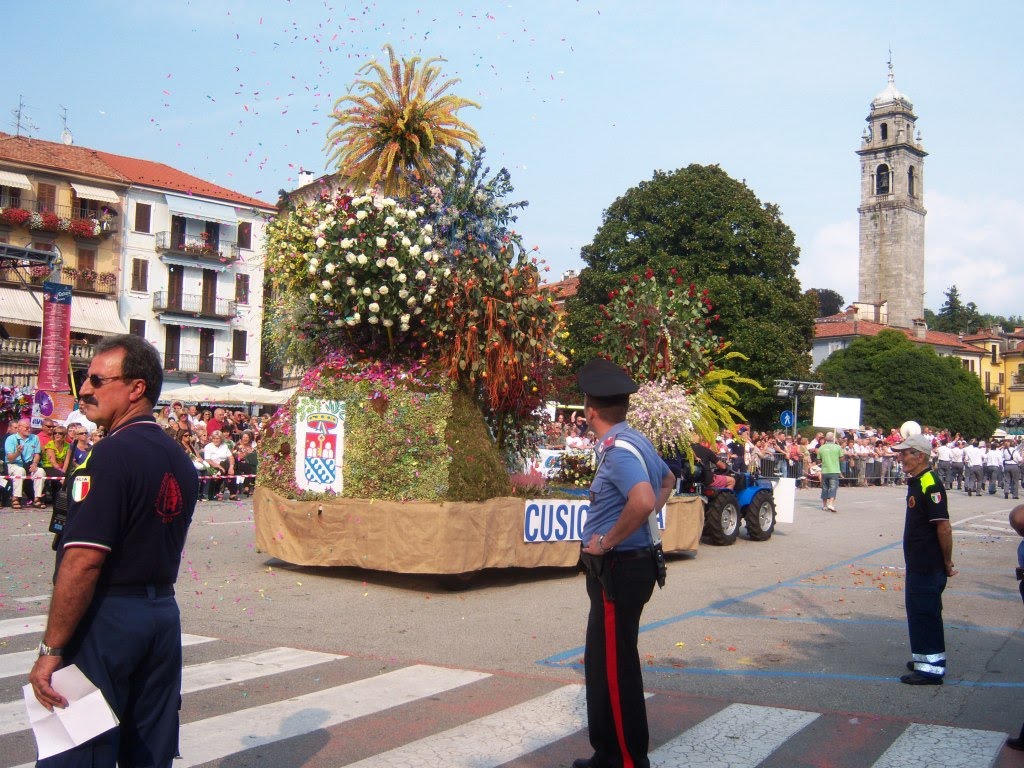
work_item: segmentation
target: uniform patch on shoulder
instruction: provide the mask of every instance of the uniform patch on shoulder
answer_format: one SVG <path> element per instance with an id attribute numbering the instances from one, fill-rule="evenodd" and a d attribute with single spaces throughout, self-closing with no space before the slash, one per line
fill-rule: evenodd
<path id="1" fill-rule="evenodd" d="M 614 445 L 615 440 L 615 436 L 613 435 L 606 438 L 602 443 L 601 447 L 604 451 Z"/>
<path id="2" fill-rule="evenodd" d="M 74 502 L 81 502 L 86 498 L 91 488 L 91 476 L 75 476 L 71 491 L 71 497 Z"/>
<path id="3" fill-rule="evenodd" d="M 183 511 L 183 495 L 179 484 L 175 476 L 170 473 L 165 473 L 155 503 L 155 511 L 164 523 L 169 523 Z"/>
<path id="4" fill-rule="evenodd" d="M 936 504 L 940 503 L 942 499 L 942 495 L 941 492 L 935 492 L 930 495 L 932 502 Z"/>
<path id="5" fill-rule="evenodd" d="M 912 496 L 910 496 L 907 501 L 908 508 L 914 508 L 916 505 L 916 497 Z"/>

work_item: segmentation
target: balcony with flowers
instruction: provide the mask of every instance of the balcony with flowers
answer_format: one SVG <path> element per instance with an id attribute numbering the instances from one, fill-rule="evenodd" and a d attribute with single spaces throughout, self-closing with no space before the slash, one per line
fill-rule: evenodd
<path id="1" fill-rule="evenodd" d="M 231 264 L 238 260 L 239 252 L 237 244 L 218 242 L 211 239 L 209 233 L 203 232 L 197 235 L 185 235 L 165 231 L 156 233 L 156 249 L 168 255 L 193 259 L 199 264 L 208 263 Z"/>
<path id="2" fill-rule="evenodd" d="M 36 201 L 20 201 L 18 206 L 0 207 L 0 224 L 12 228 L 23 228 L 33 232 L 60 234 L 67 233 L 78 239 L 93 239 L 108 236 L 116 231 L 116 212 L 104 206 L 101 210 L 90 216 L 74 215 L 82 213 L 66 206 L 46 206 Z"/>

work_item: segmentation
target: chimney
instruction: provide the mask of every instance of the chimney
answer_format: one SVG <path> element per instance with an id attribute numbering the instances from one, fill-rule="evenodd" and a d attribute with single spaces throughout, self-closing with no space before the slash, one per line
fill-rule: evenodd
<path id="1" fill-rule="evenodd" d="M 299 187 L 304 186 L 314 180 L 315 174 L 313 171 L 309 171 L 300 167 L 298 174 Z"/>
<path id="2" fill-rule="evenodd" d="M 562 280 L 568 280 L 576 277 L 576 270 L 570 269 L 564 271 L 562 278 Z"/>
<path id="3" fill-rule="evenodd" d="M 924 340 L 926 337 L 927 329 L 927 325 L 925 321 L 921 319 L 913 319 L 913 328 L 915 337 L 920 340 Z"/>

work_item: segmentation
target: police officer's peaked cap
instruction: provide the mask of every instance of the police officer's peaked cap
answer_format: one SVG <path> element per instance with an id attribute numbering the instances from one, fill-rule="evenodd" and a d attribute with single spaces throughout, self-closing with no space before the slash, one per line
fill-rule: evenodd
<path id="1" fill-rule="evenodd" d="M 631 379 L 624 369 L 608 360 L 601 358 L 594 358 L 584 365 L 577 376 L 577 382 L 580 389 L 584 394 L 596 397 L 613 397 L 635 393 L 638 389 L 638 385 Z"/>

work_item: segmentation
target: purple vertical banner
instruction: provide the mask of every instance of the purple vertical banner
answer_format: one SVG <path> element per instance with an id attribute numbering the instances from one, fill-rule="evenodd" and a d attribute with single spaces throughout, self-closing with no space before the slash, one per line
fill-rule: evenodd
<path id="1" fill-rule="evenodd" d="M 57 283 L 43 282 L 43 312 L 39 372 L 37 389 L 51 392 L 69 392 L 68 379 L 70 356 L 71 309 L 72 295 L 71 286 Z"/>

